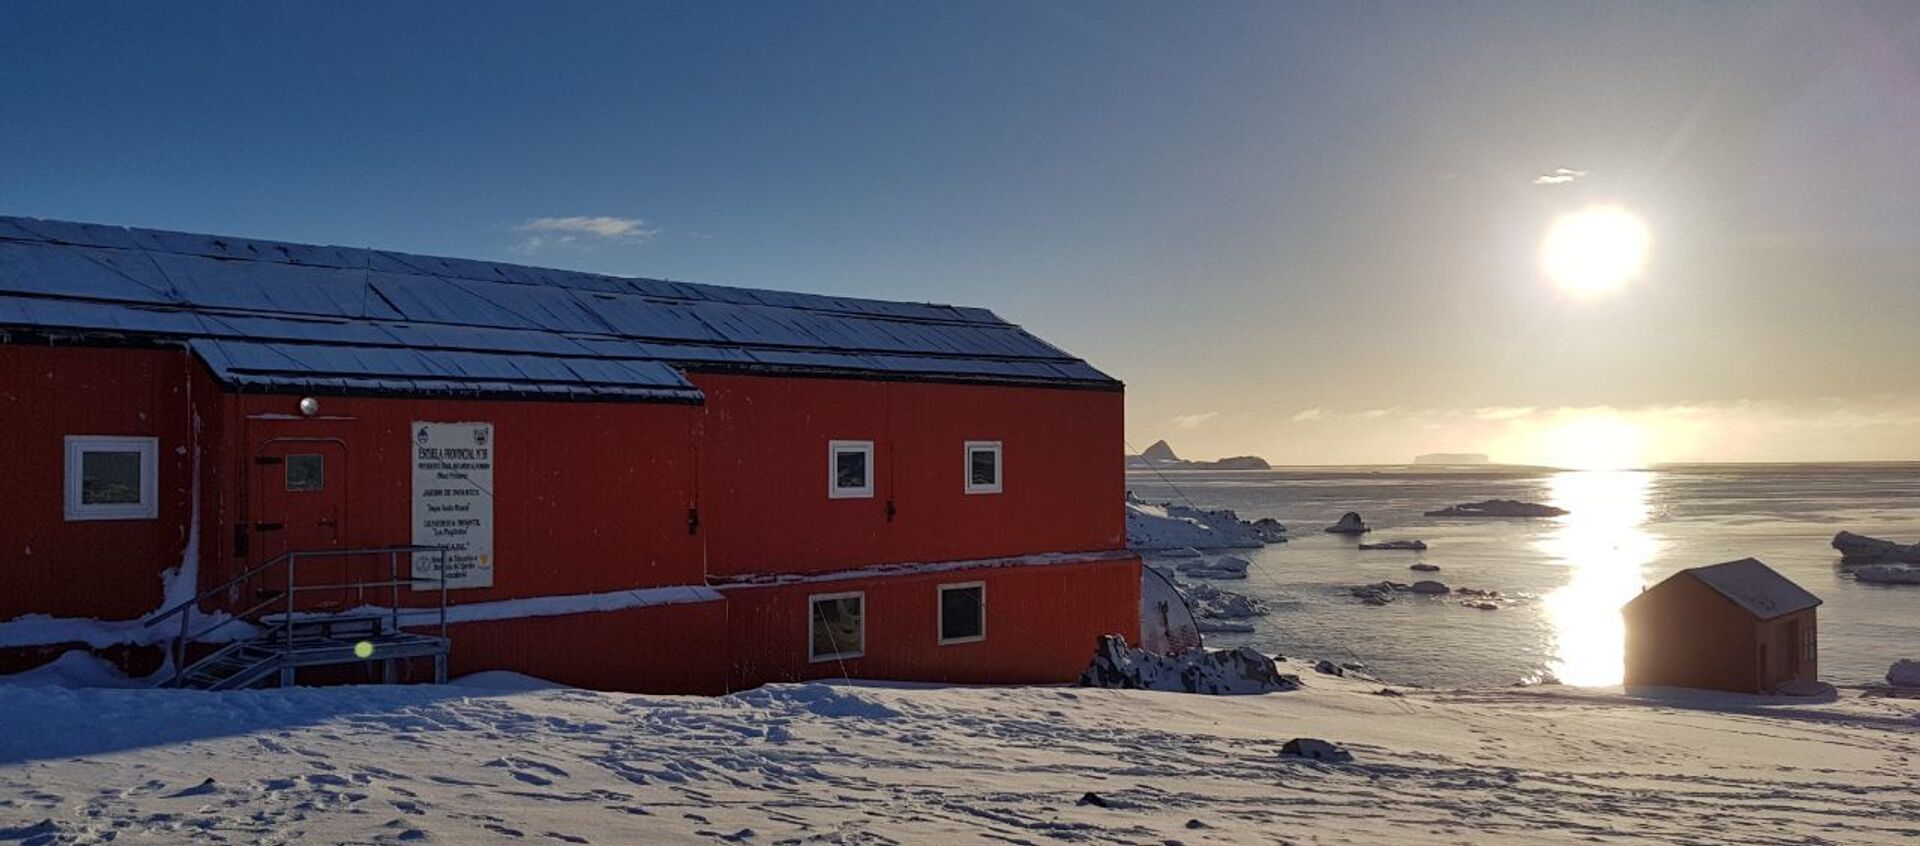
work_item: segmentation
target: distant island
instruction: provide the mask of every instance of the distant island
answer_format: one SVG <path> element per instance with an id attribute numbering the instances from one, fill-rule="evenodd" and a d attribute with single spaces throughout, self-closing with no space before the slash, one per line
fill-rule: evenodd
<path id="1" fill-rule="evenodd" d="M 1490 463 L 1489 455 L 1477 453 L 1431 453 L 1418 456 L 1414 459 L 1414 465 L 1482 465 Z"/>
<path id="2" fill-rule="evenodd" d="M 1199 461 L 1180 459 L 1165 440 L 1158 440 L 1139 455 L 1125 455 L 1125 466 L 1131 469 L 1188 469 L 1211 470 L 1271 470 L 1271 465 L 1259 456 L 1232 456 L 1213 461 Z"/>

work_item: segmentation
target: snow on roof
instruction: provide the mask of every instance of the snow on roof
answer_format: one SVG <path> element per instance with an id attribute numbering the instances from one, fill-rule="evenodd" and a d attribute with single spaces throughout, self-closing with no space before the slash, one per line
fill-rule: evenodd
<path id="1" fill-rule="evenodd" d="M 1682 571 L 1717 591 L 1762 620 L 1771 619 L 1821 605 L 1821 600 L 1757 559 L 1747 558 L 1736 561 L 1690 569 Z"/>
<path id="2" fill-rule="evenodd" d="M 984 309 L 713 286 L 389 252 L 0 216 L 0 330 L 185 340 L 225 384 L 236 389 L 363 392 L 560 395 L 623 399 L 700 399 L 683 370 L 876 374 L 905 378 L 1118 388 L 1113 378 Z"/>

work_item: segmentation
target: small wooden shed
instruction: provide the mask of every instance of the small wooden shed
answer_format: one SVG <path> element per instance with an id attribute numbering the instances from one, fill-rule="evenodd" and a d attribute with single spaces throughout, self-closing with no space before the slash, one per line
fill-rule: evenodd
<path id="1" fill-rule="evenodd" d="M 1622 608 L 1626 628 L 1625 686 L 1673 686 L 1766 694 L 1818 682 L 1816 610 L 1821 600 L 1757 559 L 1747 559 L 1684 570 L 1643 591 Z"/>

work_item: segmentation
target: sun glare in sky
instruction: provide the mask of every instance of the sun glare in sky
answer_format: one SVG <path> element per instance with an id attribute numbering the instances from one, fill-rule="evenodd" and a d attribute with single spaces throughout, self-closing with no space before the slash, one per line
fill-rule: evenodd
<path id="1" fill-rule="evenodd" d="M 1571 470 L 1619 470 L 1643 467 L 1647 464 L 1650 435 L 1645 426 L 1609 411 L 1586 411 L 1566 417 L 1523 435 L 1516 451 L 1534 462 Z"/>
<path id="2" fill-rule="evenodd" d="M 1617 206 L 1594 206 L 1560 216 L 1552 224 L 1543 242 L 1540 253 L 1541 266 L 1547 277 L 1571 293 L 1584 296 L 1612 291 L 1641 272 L 1647 259 L 1650 235 L 1645 223 L 1631 212 Z"/>

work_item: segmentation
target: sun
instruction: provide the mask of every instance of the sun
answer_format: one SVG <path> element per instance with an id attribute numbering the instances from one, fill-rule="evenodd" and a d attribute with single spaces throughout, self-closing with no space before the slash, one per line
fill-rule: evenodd
<path id="1" fill-rule="evenodd" d="M 1609 205 L 1592 207 L 1560 216 L 1551 224 L 1540 250 L 1540 264 L 1546 276 L 1570 293 L 1585 296 L 1610 292 L 1638 275 L 1646 263 L 1650 242 L 1649 230 L 1640 218 L 1624 208 Z"/>

